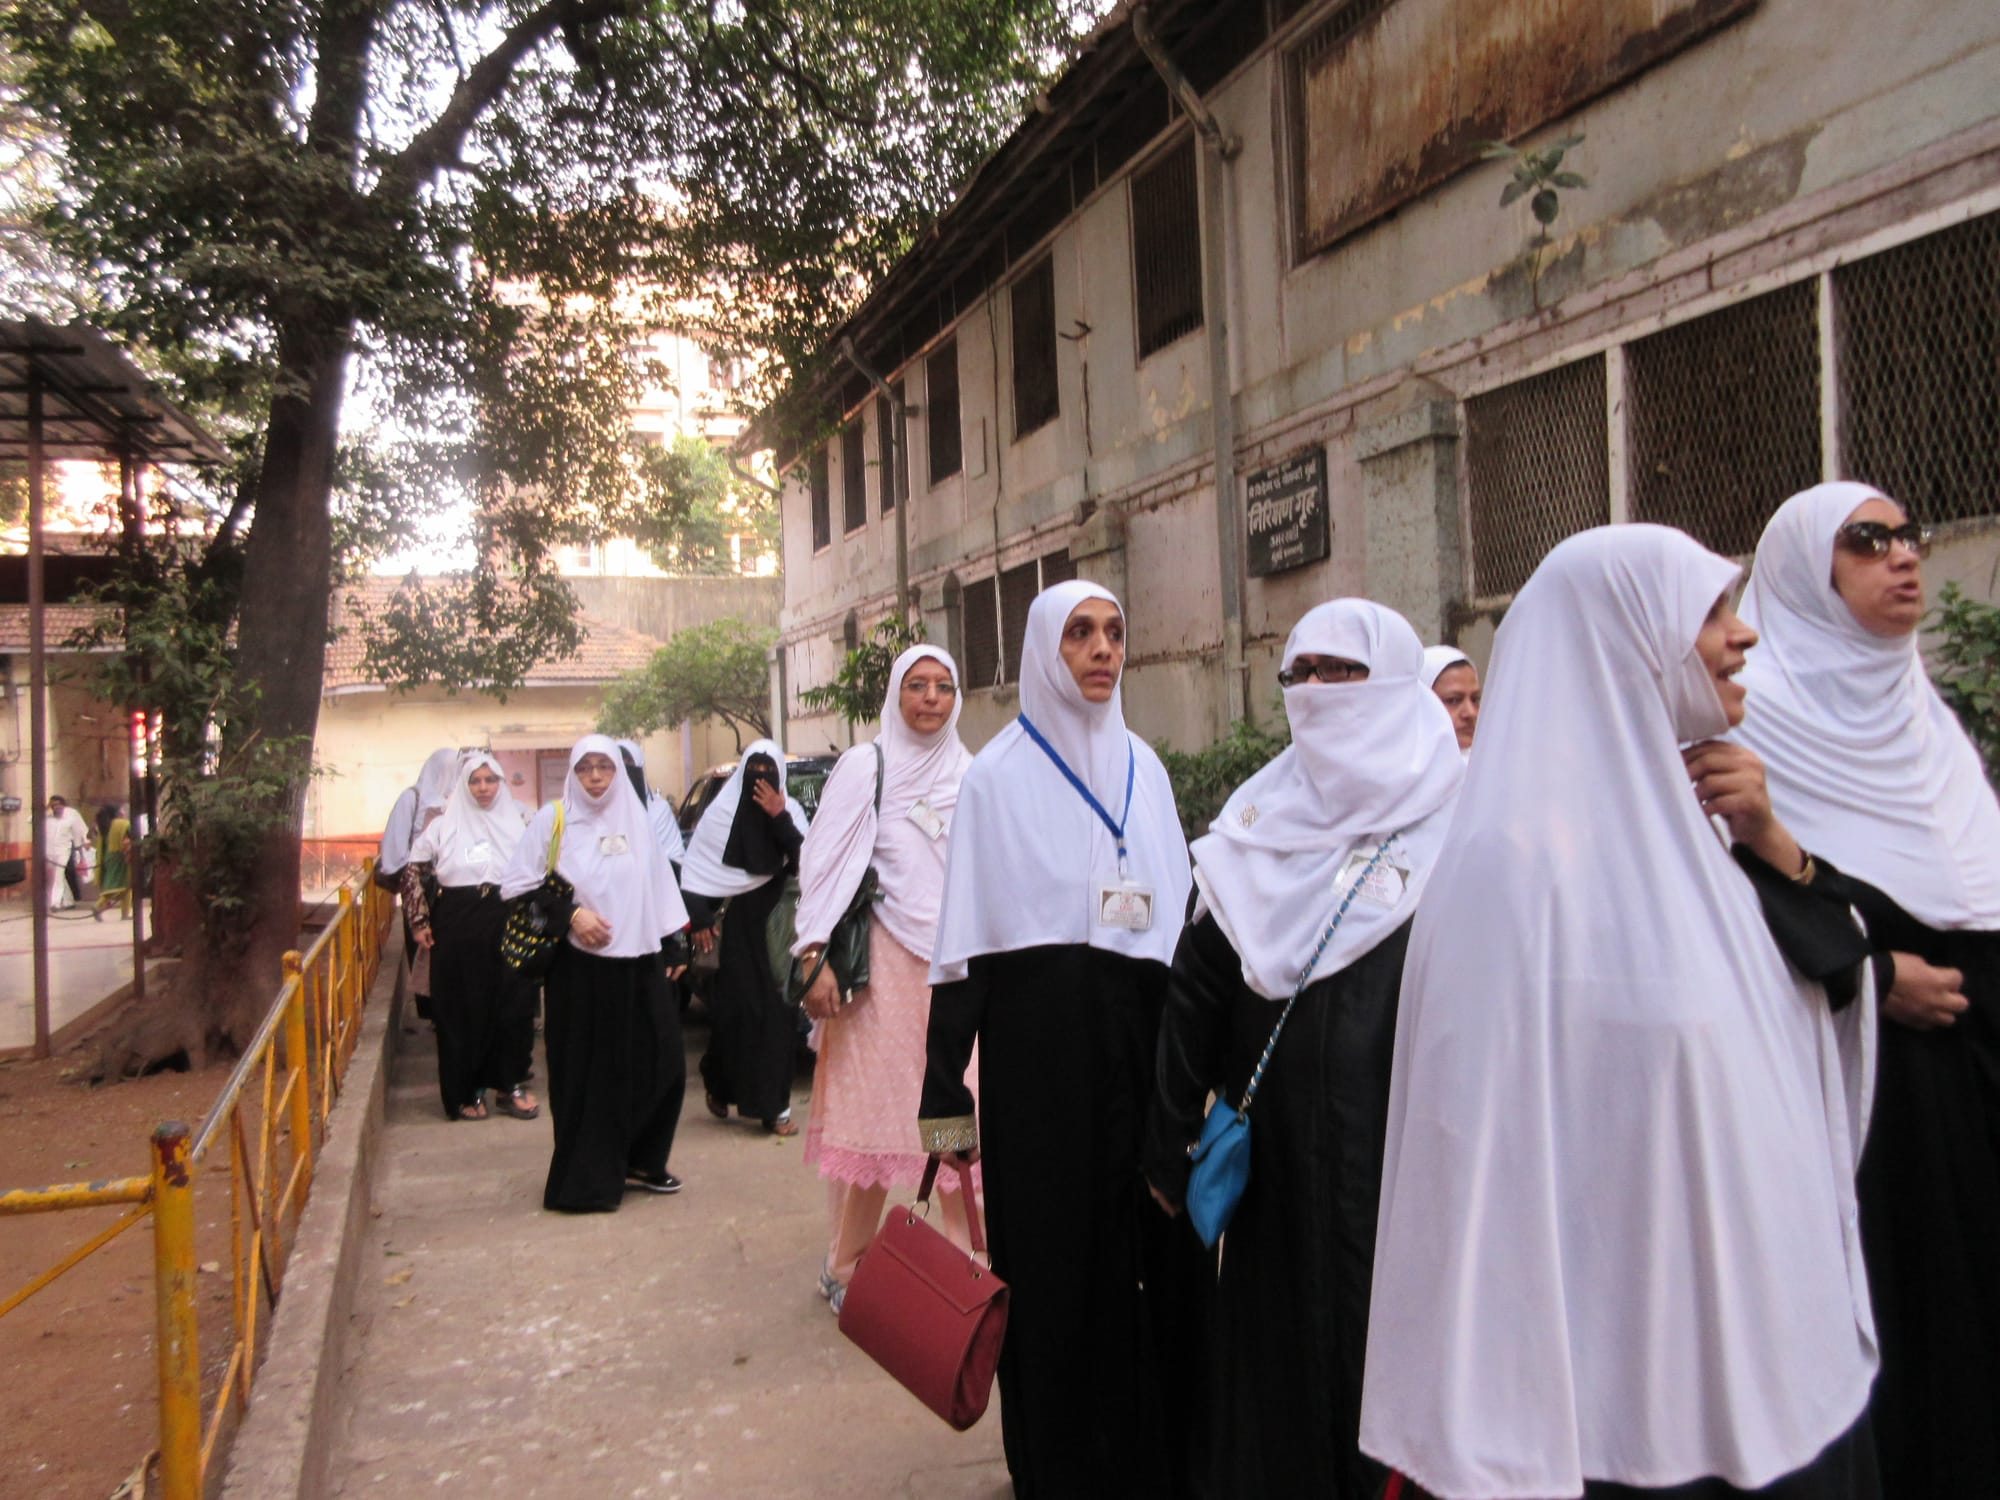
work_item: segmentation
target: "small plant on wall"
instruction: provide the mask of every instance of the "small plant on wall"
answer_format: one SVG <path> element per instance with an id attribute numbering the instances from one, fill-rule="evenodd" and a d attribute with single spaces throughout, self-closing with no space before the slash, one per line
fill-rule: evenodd
<path id="1" fill-rule="evenodd" d="M 895 660 L 905 650 L 928 639 L 921 619 L 913 624 L 891 615 L 876 626 L 870 637 L 848 652 L 832 683 L 800 692 L 800 705 L 810 712 L 834 712 L 851 725 L 873 720 L 880 714 Z"/>
<path id="2" fill-rule="evenodd" d="M 1501 193 L 1498 206 L 1506 208 L 1525 196 L 1538 229 L 1529 244 L 1528 271 L 1532 302 L 1536 312 L 1541 308 L 1539 289 L 1546 252 L 1551 243 L 1550 230 L 1561 212 L 1563 190 L 1586 190 L 1589 181 L 1577 172 L 1562 168 L 1566 155 L 1584 142 L 1584 135 L 1569 135 L 1541 149 L 1525 149 L 1495 141 L 1484 142 L 1480 152 L 1482 159 L 1509 162 L 1511 176 Z"/>

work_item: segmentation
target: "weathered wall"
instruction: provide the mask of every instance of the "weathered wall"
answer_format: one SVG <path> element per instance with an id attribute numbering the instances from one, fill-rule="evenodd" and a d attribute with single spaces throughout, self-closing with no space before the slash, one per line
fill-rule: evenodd
<path id="1" fill-rule="evenodd" d="M 587 615 L 637 631 L 664 642 L 682 629 L 733 616 L 758 625 L 776 625 L 782 598 L 782 582 L 779 578 L 731 577 L 708 578 L 570 577 L 565 579 Z"/>
<path id="2" fill-rule="evenodd" d="M 1531 288 L 1523 252 L 1534 227 L 1525 203 L 1497 208 L 1504 167 L 1467 169 L 1311 259 L 1293 265 L 1282 58 L 1267 50 L 1209 96 L 1211 108 L 1243 145 L 1223 184 L 1230 211 L 1229 319 L 1240 475 L 1314 444 L 1328 449 L 1332 548 L 1326 561 L 1245 588 L 1254 713 L 1268 704 L 1269 662 L 1298 613 L 1319 599 L 1363 591 L 1403 609 L 1428 636 L 1454 628 L 1481 655 L 1492 620 L 1453 616 L 1468 593 L 1462 460 L 1450 408 L 1468 394 L 1651 329 L 1750 280 L 1808 273 L 1849 246 L 1926 214 L 2000 207 L 2000 9 L 1983 0 L 1944 0 L 1899 23 L 1865 0 L 1763 0 L 1744 17 L 1536 133 L 1531 143 L 1584 134 L 1571 162 L 1591 186 L 1568 194 L 1539 288 Z M 1131 289 L 1127 183 L 1109 183 L 1053 235 L 1062 416 L 1024 441 L 1013 442 L 1005 288 L 957 326 L 966 472 L 929 489 L 922 420 L 912 423 L 911 580 L 926 589 L 954 568 L 967 583 L 1073 537 L 1095 507 L 1118 510 L 1122 545 L 1100 559 L 1124 580 L 1134 657 L 1124 699 L 1135 728 L 1186 745 L 1220 730 L 1220 632 L 1205 330 L 1138 360 Z M 803 464 L 785 486 L 786 630 L 793 693 L 829 675 L 849 610 L 865 623 L 888 608 L 894 536 L 871 487 L 867 527 L 813 556 Z M 1931 569 L 1995 598 L 1990 531 L 1955 527 Z M 968 695 L 967 728 L 1006 717 L 990 689 Z M 1398 419 L 1427 426 L 1420 441 L 1383 443 Z M 1406 419 L 1414 376 L 1438 411 Z M 923 369 L 904 370 L 908 400 L 923 406 Z M 835 460 L 832 508 L 839 529 L 841 475 Z"/>

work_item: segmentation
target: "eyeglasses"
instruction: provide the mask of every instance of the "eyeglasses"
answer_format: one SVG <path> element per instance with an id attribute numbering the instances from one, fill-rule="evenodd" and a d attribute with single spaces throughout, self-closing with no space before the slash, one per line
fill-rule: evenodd
<path id="1" fill-rule="evenodd" d="M 1927 527 L 1913 520 L 1895 528 L 1878 521 L 1856 521 L 1842 525 L 1836 534 L 1837 543 L 1845 550 L 1860 557 L 1879 560 L 1889 555 L 1893 543 L 1900 541 L 1919 558 L 1927 557 L 1932 545 L 1932 531 Z"/>
<path id="2" fill-rule="evenodd" d="M 900 690 L 907 695 L 927 697 L 935 696 L 946 699 L 954 698 L 958 691 L 956 685 L 952 681 L 932 682 L 924 682 L 905 679 Z"/>
<path id="3" fill-rule="evenodd" d="M 1287 688 L 1309 682 L 1336 684 L 1365 680 L 1369 675 L 1369 669 L 1366 665 L 1333 657 L 1302 657 L 1276 674 L 1280 685 Z"/>

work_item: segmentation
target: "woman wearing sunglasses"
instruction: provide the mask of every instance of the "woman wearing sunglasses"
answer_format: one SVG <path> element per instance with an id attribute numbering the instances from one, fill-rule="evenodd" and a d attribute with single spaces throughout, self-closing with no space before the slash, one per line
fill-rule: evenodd
<path id="1" fill-rule="evenodd" d="M 1872 1406 L 1887 1496 L 1991 1494 L 2000 1472 L 2000 879 L 2000 810 L 1972 743 L 1926 677 L 1915 634 L 1926 609 L 1921 566 L 1930 538 L 1895 502 L 1867 485 L 1834 482 L 1791 497 L 1764 530 L 1742 612 L 1763 637 L 1743 675 L 1752 708 L 1737 736 L 1764 759 L 1774 809 L 1801 841 L 1854 877 L 1883 997 L 1877 1091 L 1860 1181 L 1862 1235 L 1879 1329 L 1882 1367 Z"/>

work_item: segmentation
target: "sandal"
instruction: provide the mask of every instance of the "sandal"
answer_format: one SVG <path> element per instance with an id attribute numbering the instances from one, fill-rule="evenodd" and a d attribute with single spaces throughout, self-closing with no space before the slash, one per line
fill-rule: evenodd
<path id="1" fill-rule="evenodd" d="M 488 1112 L 482 1095 L 463 1105 L 459 1109 L 457 1117 L 462 1120 L 483 1120 L 488 1118 Z"/>
<path id="2" fill-rule="evenodd" d="M 533 1120 L 539 1116 L 539 1106 L 523 1083 L 506 1092 L 494 1090 L 494 1105 L 513 1118 L 521 1120 Z"/>
<path id="3" fill-rule="evenodd" d="M 788 1108 L 777 1116 L 764 1122 L 764 1127 L 769 1134 L 781 1138 L 788 1138 L 798 1134 L 798 1127 L 791 1117 L 791 1112 Z"/>

